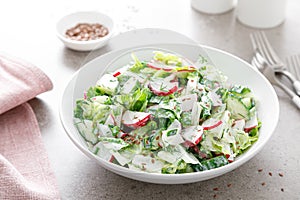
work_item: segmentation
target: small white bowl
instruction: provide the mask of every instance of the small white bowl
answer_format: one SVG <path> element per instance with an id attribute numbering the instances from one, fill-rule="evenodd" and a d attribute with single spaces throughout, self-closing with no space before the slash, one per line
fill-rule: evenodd
<path id="1" fill-rule="evenodd" d="M 89 51 L 98 49 L 102 47 L 107 44 L 107 43 L 113 34 L 114 23 L 113 22 L 112 18 L 102 13 L 94 11 L 89 11 L 85 12 L 78 12 L 67 15 L 62 18 L 57 22 L 56 29 L 58 38 L 65 44 L 65 46 L 71 49 L 81 51 Z M 74 40 L 67 38 L 65 34 L 68 29 L 73 27 L 77 25 L 79 23 L 98 23 L 108 28 L 109 33 L 105 36 L 101 38 L 93 40 L 84 41 L 80 41 Z"/>

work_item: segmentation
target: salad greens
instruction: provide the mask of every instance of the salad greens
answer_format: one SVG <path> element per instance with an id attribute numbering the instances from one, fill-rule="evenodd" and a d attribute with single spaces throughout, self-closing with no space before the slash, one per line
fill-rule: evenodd
<path id="1" fill-rule="evenodd" d="M 168 174 L 187 173 L 208 170 L 223 166 L 234 161 L 237 156 L 244 153 L 258 138 L 261 124 L 257 116 L 256 100 L 250 88 L 240 85 L 231 85 L 227 82 L 227 78 L 215 67 L 204 63 L 207 60 L 202 57 L 200 67 L 196 63 L 192 65 L 183 58 L 173 54 L 162 52 L 154 52 L 151 60 L 141 61 L 132 53 L 132 62 L 112 73 L 107 73 L 100 78 L 95 85 L 89 88 L 82 99 L 77 99 L 74 111 L 74 124 L 92 152 L 103 159 L 131 169 L 153 173 L 164 173 Z"/>

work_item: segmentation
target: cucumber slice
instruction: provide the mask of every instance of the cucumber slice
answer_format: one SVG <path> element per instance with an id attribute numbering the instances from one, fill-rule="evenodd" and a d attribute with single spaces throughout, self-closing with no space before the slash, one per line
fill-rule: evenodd
<path id="1" fill-rule="evenodd" d="M 224 155 L 220 155 L 222 156 L 219 156 L 212 158 L 211 159 L 200 162 L 200 164 L 192 165 L 192 167 L 193 167 L 195 171 L 203 171 L 217 168 L 228 164 L 229 163 L 225 156 Z"/>
<path id="2" fill-rule="evenodd" d="M 120 93 L 123 94 L 127 94 L 131 93 L 136 90 L 139 86 L 139 83 L 137 79 L 133 77 L 130 77 L 132 78 L 128 78 L 130 79 L 126 81 L 121 89 Z"/>
<path id="3" fill-rule="evenodd" d="M 248 97 L 244 98 L 241 99 L 241 100 L 244 105 L 249 109 L 252 107 L 252 98 Z"/>
<path id="4" fill-rule="evenodd" d="M 93 143 L 91 144 L 96 144 L 98 142 L 98 138 L 97 137 L 94 133 L 95 130 L 93 129 L 92 125 L 92 121 L 88 120 L 84 120 L 83 122 L 75 122 L 75 127 L 76 125 L 77 129 L 82 137 L 87 141 Z"/>
<path id="5" fill-rule="evenodd" d="M 227 108 L 231 113 L 232 118 L 237 119 L 243 119 L 248 120 L 250 115 L 249 110 L 246 105 L 242 102 L 240 98 L 232 95 L 229 95 L 227 101 Z"/>

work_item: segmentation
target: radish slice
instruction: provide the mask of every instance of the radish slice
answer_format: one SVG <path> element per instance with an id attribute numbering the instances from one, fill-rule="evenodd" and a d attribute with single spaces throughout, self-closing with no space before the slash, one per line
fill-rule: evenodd
<path id="1" fill-rule="evenodd" d="M 189 78 L 187 83 L 186 90 L 186 92 L 185 90 L 186 94 L 190 94 L 194 92 L 194 91 L 198 91 L 199 79 L 199 77 L 198 76 L 194 76 L 196 77 Z M 204 88 L 203 89 L 204 91 Z"/>
<path id="2" fill-rule="evenodd" d="M 150 82 L 149 84 L 149 88 L 155 95 L 160 96 L 166 96 L 172 94 L 177 91 L 178 87 L 178 82 Z"/>
<path id="3" fill-rule="evenodd" d="M 202 124 L 204 130 L 210 130 L 215 128 L 222 124 L 222 120 L 217 119 L 213 118 L 209 118 L 209 119 L 204 121 Z"/>
<path id="4" fill-rule="evenodd" d="M 161 82 L 178 82 L 177 76 L 174 74 L 172 74 L 168 76 L 161 80 Z"/>
<path id="5" fill-rule="evenodd" d="M 107 125 L 111 125 L 115 126 L 116 124 L 116 122 L 113 115 L 111 114 L 110 113 L 106 120 L 104 124 Z"/>
<path id="6" fill-rule="evenodd" d="M 194 105 L 193 106 L 191 116 L 192 114 L 192 125 L 197 126 L 195 125 L 199 125 L 200 116 L 203 108 L 200 104 L 199 102 L 194 102 Z"/>
<path id="7" fill-rule="evenodd" d="M 249 132 L 254 128 L 258 126 L 258 124 L 257 113 L 255 107 L 253 108 L 249 111 L 250 113 L 250 119 L 247 121 L 246 121 L 244 129 L 245 132 Z"/>
<path id="8" fill-rule="evenodd" d="M 163 70 L 167 72 L 170 72 L 175 69 L 174 66 L 171 66 L 156 62 L 151 62 L 147 63 L 147 66 L 153 69 L 158 70 Z"/>
<path id="9" fill-rule="evenodd" d="M 181 107 L 182 111 L 188 111 L 192 110 L 195 102 L 197 102 L 198 96 L 195 94 L 189 94 L 191 95 L 182 96 L 178 98 L 177 97 L 178 102 L 182 103 L 181 104 Z"/>
<path id="10" fill-rule="evenodd" d="M 232 127 L 233 128 L 239 130 L 244 130 L 245 124 L 245 120 L 244 119 L 241 119 L 234 121 L 234 123 Z"/>
<path id="11" fill-rule="evenodd" d="M 132 165 L 139 169 L 141 169 L 143 171 L 154 172 L 161 173 L 161 170 L 164 164 L 160 161 L 150 156 L 139 155 L 135 155 L 132 160 Z"/>
<path id="12" fill-rule="evenodd" d="M 138 82 L 138 80 L 134 77 L 132 77 L 126 81 L 123 86 L 120 92 L 123 94 L 127 94 L 133 91 L 133 89 L 137 86 Z"/>
<path id="13" fill-rule="evenodd" d="M 124 132 L 121 130 L 120 131 L 117 135 L 118 138 L 123 138 L 128 135 L 128 134 Z"/>
<path id="14" fill-rule="evenodd" d="M 98 80 L 96 84 L 101 87 L 105 88 L 110 91 L 115 92 L 115 91 L 119 84 L 119 82 L 117 78 L 110 74 L 106 74 L 104 75 Z"/>
<path id="15" fill-rule="evenodd" d="M 213 107 L 214 106 L 219 106 L 223 104 L 222 101 L 221 97 L 215 92 L 213 91 L 209 91 L 211 92 L 208 92 L 207 96 L 211 99 Z"/>
<path id="16" fill-rule="evenodd" d="M 148 79 L 146 79 L 143 77 L 142 77 L 136 73 L 134 73 L 130 71 L 126 71 L 125 73 L 124 71 L 124 74 L 130 77 L 133 77 L 139 81 L 139 82 L 143 84 L 144 83 L 146 83 L 144 82 Z"/>
<path id="17" fill-rule="evenodd" d="M 175 163 L 180 157 L 180 153 L 178 152 L 173 152 L 163 151 L 159 151 L 157 155 L 160 159 L 164 160 L 170 163 Z"/>
<path id="18" fill-rule="evenodd" d="M 215 136 L 219 138 L 222 138 L 223 133 L 226 128 L 230 128 L 226 125 L 229 124 L 230 116 L 231 115 L 229 111 L 225 110 L 220 120 L 218 119 L 210 118 L 210 122 L 209 124 L 207 119 L 208 122 L 204 122 L 204 124 L 208 123 L 207 124 L 207 127 L 204 127 L 205 130 L 209 130 L 210 132 L 214 133 Z"/>
<path id="19" fill-rule="evenodd" d="M 169 126 L 167 130 L 163 131 L 162 132 L 162 140 L 165 146 L 172 145 L 177 145 L 183 143 L 184 141 L 181 135 L 180 136 L 181 129 L 181 125 L 179 121 L 178 120 L 174 120 L 174 122 Z"/>
<path id="20" fill-rule="evenodd" d="M 148 86 L 151 91 L 156 95 L 161 96 L 166 96 L 172 94 L 178 90 L 178 85 L 179 85 L 175 75 L 173 74 L 163 79 L 156 79 L 151 81 Z"/>
<path id="21" fill-rule="evenodd" d="M 123 111 L 123 107 L 121 106 L 111 106 L 111 114 L 113 118 L 115 125 L 119 127 L 121 126 L 122 115 Z"/>
<path id="22" fill-rule="evenodd" d="M 181 145 L 177 145 L 175 148 L 179 153 L 180 151 L 181 157 L 181 159 L 185 161 L 187 163 L 195 164 L 199 164 L 199 160 L 192 154 L 187 152 Z"/>
<path id="23" fill-rule="evenodd" d="M 91 98 L 92 101 L 102 104 L 106 104 L 104 103 L 109 100 L 109 97 L 105 95 L 101 95 L 103 96 L 96 96 Z"/>
<path id="24" fill-rule="evenodd" d="M 203 127 L 201 126 L 191 126 L 187 128 L 182 130 L 182 135 L 185 140 L 193 144 L 194 145 L 196 145 L 201 141 L 203 133 Z"/>
<path id="25" fill-rule="evenodd" d="M 106 137 L 112 137 L 112 133 L 110 127 L 109 129 L 108 125 L 98 124 L 98 127 L 100 131 L 101 135 L 101 136 Z"/>
<path id="26" fill-rule="evenodd" d="M 118 162 L 121 166 L 123 166 L 127 164 L 131 161 L 131 159 L 127 158 L 119 153 L 119 152 L 114 151 L 110 151 L 110 152 Z"/>
<path id="27" fill-rule="evenodd" d="M 244 130 L 245 132 L 249 132 L 254 128 L 258 126 L 258 121 L 256 116 L 257 115 L 253 116 L 250 118 L 251 119 L 247 121 L 244 127 Z"/>
<path id="28" fill-rule="evenodd" d="M 137 128 L 146 125 L 147 121 L 149 120 L 151 115 L 149 113 L 141 112 L 137 112 L 126 110 L 128 111 L 125 111 L 122 117 L 122 123 L 127 126 L 133 128 Z"/>
<path id="29" fill-rule="evenodd" d="M 98 156 L 103 159 L 107 161 L 110 161 L 112 157 L 112 155 L 110 151 L 106 148 L 105 147 L 102 142 L 98 142 L 94 147 L 92 151 Z"/>

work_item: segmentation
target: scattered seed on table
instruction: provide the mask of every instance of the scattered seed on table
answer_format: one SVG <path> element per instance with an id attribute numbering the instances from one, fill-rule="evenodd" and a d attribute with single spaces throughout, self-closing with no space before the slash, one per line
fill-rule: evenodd
<path id="1" fill-rule="evenodd" d="M 284 192 L 284 188 L 281 188 L 281 191 Z"/>
<path id="2" fill-rule="evenodd" d="M 227 187 L 231 187 L 232 184 L 227 184 Z"/>
<path id="3" fill-rule="evenodd" d="M 217 194 L 215 194 L 214 193 L 213 198 L 216 198 L 217 196 Z"/>
<path id="4" fill-rule="evenodd" d="M 258 169 L 258 172 L 262 172 L 264 170 L 262 169 Z"/>
<path id="5" fill-rule="evenodd" d="M 217 187 L 212 189 L 215 191 L 218 191 L 219 189 Z"/>
<path id="6" fill-rule="evenodd" d="M 269 172 L 269 175 L 272 176 L 272 174 L 273 173 Z"/>
<path id="7" fill-rule="evenodd" d="M 282 177 L 283 177 L 283 173 L 279 173 L 279 176 Z"/>
<path id="8" fill-rule="evenodd" d="M 261 184 L 262 186 L 266 186 L 264 185 L 267 183 L 263 182 Z"/>

